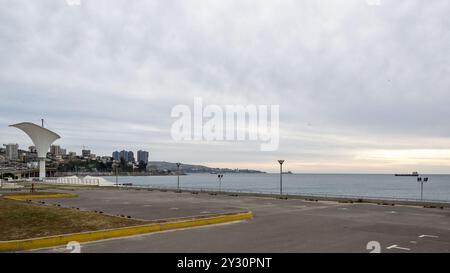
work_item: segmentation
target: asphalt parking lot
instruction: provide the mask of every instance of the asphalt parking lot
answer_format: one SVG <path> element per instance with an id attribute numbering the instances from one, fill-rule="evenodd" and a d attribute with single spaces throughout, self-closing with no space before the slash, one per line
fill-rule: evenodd
<path id="1" fill-rule="evenodd" d="M 77 207 L 88 210 L 96 210 L 115 215 L 124 215 L 149 220 L 239 211 L 253 211 L 255 217 L 251 220 L 235 223 L 166 232 L 82 244 L 82 252 L 251 252 L 371 252 L 367 248 L 367 244 L 373 241 L 380 246 L 381 252 L 399 252 L 403 253 L 422 252 L 450 252 L 450 210 L 403 206 L 387 206 L 371 204 L 354 204 L 331 202 L 312 202 L 295 199 L 286 200 L 263 197 L 216 195 L 137 190 L 97 189 L 99 190 L 75 190 L 79 197 L 63 199 L 45 199 L 47 203 L 58 203 L 65 207 Z M 35 252 L 64 252 L 66 248 L 51 248 Z"/>

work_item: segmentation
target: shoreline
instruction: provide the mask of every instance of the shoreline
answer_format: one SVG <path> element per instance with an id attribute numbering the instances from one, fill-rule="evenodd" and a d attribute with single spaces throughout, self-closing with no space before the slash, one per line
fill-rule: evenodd
<path id="1" fill-rule="evenodd" d="M 242 192 L 244 191 L 220 191 L 208 189 L 192 189 L 182 188 L 179 190 L 174 188 L 170 188 L 135 186 L 123 186 L 118 189 L 129 190 L 129 189 L 140 190 L 157 191 L 166 192 L 176 192 L 181 193 L 185 192 L 193 194 L 200 194 L 198 193 L 213 195 L 225 195 L 239 197 L 237 196 L 259 197 L 266 198 L 289 199 L 302 199 L 306 201 L 318 202 L 319 201 L 328 201 L 342 203 L 348 203 L 361 204 L 365 203 L 389 206 L 401 205 L 412 206 L 417 206 L 431 208 L 440 208 L 438 209 L 450 208 L 450 201 L 436 200 L 425 200 L 393 198 L 369 197 L 346 196 L 311 194 L 283 194 L 283 195 L 272 193 Z"/>

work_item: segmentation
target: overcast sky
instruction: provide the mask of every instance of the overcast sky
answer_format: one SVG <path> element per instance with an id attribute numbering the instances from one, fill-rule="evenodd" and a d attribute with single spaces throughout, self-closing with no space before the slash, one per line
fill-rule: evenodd
<path id="1" fill-rule="evenodd" d="M 83 145 L 99 155 L 110 155 L 114 149 L 149 150 L 151 160 L 177 161 L 223 167 L 254 168 L 269 171 L 277 170 L 276 158 L 286 159 L 286 169 L 298 172 L 362 172 L 379 173 L 406 172 L 450 173 L 450 0 L 380 0 L 380 5 L 371 5 L 365 0 L 266 0 L 157 1 L 81 0 L 80 6 L 71 6 L 64 0 L 0 0 L 0 143 L 19 143 L 21 148 L 27 148 L 32 143 L 22 132 L 7 125 L 23 121 L 39 123 L 41 117 L 46 119 L 46 127 L 59 133 L 63 137 L 56 143 L 79 154 Z M 202 97 L 205 104 L 280 105 L 280 148 L 275 152 L 260 152 L 260 142 L 175 142 L 169 133 L 174 119 L 169 115 L 176 104 L 192 105 L 195 97 Z"/>

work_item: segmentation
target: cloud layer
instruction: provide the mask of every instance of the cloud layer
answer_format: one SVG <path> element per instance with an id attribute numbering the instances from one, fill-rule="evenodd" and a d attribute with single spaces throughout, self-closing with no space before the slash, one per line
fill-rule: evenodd
<path id="1" fill-rule="evenodd" d="M 166 160 L 209 164 L 215 166 L 260 168 L 269 171 L 277 169 L 275 158 L 286 158 L 290 170 L 308 172 L 377 172 L 412 171 L 448 173 L 450 168 L 450 126 L 446 118 L 450 116 L 450 29 L 450 1 L 382 0 L 379 6 L 368 5 L 366 0 L 199 1 L 169 1 L 82 0 L 80 6 L 70 6 L 63 0 L 28 1 L 24 0 L 2 0 L 0 14 L 0 143 L 18 142 L 24 148 L 31 143 L 22 133 L 6 126 L 19 121 L 39 122 L 40 117 L 46 118 L 48 128 L 54 129 L 63 136 L 59 144 L 77 152 L 84 144 L 98 154 L 109 154 L 116 149 L 148 149 L 153 160 Z M 206 104 L 280 104 L 280 150 L 264 154 L 259 151 L 259 143 L 209 142 L 177 143 L 170 138 L 170 128 L 174 120 L 170 116 L 171 108 L 178 104 L 193 105 L 193 97 L 202 97 Z"/>

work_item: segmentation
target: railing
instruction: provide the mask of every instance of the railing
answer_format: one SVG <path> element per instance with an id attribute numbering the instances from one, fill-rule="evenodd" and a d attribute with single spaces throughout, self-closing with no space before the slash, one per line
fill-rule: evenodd
<path id="1" fill-rule="evenodd" d="M 377 201 L 397 201 L 404 202 L 427 203 L 441 203 L 450 204 L 450 200 L 445 200 L 421 199 L 411 198 L 375 196 L 355 195 L 346 195 L 323 193 L 297 193 L 287 192 L 282 195 L 288 197 L 317 198 L 342 199 L 358 200 Z M 280 192 L 266 191 L 257 191 L 237 189 L 223 188 L 219 191 L 219 189 L 215 188 L 191 187 L 180 187 L 181 191 L 195 192 L 210 193 L 219 193 L 249 195 L 253 194 L 254 195 L 280 196 Z M 179 188 L 172 186 L 150 185 L 133 185 L 131 186 L 121 185 L 121 187 L 130 188 L 160 190 L 175 191 Z"/>

